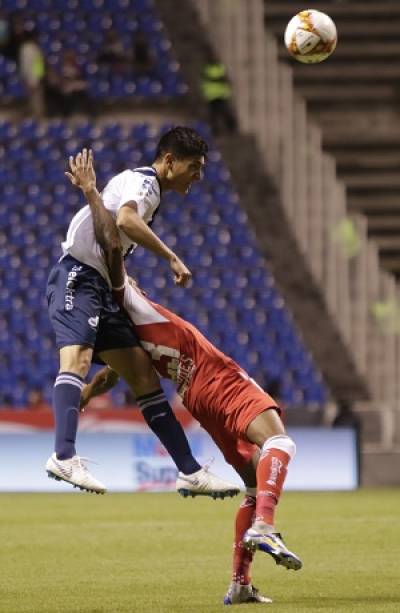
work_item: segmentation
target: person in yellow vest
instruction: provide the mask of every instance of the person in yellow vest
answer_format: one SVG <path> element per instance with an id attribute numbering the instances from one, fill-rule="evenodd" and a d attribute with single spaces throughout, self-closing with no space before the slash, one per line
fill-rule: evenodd
<path id="1" fill-rule="evenodd" d="M 44 91 L 45 62 L 43 54 L 37 41 L 35 31 L 25 31 L 22 44 L 19 49 L 19 55 L 18 60 L 20 76 L 27 92 L 27 99 L 30 109 L 31 115 L 37 119 L 42 118 L 45 114 Z"/>
<path id="2" fill-rule="evenodd" d="M 223 131 L 229 131 L 231 132 L 236 130 L 236 120 L 232 111 L 230 100 L 231 100 L 232 90 L 229 82 L 224 64 L 211 58 L 204 66 L 202 77 L 202 92 L 208 104 L 209 114 L 209 121 L 214 132 L 217 134 Z"/>

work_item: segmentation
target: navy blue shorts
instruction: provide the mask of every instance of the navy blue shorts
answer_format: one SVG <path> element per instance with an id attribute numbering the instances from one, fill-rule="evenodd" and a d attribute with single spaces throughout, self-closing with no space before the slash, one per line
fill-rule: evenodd
<path id="1" fill-rule="evenodd" d="M 120 310 L 117 304 L 113 299 L 109 286 L 103 277 L 95 269 L 80 262 L 68 254 L 52 268 L 49 276 L 46 295 L 48 303 L 49 315 L 56 337 L 57 349 L 71 345 L 89 346 L 93 348 L 96 354 L 106 350 L 139 346 L 138 338 L 133 324 Z"/>

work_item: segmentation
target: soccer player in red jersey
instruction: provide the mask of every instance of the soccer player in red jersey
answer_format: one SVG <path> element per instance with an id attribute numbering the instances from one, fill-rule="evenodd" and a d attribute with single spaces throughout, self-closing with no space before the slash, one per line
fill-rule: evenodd
<path id="1" fill-rule="evenodd" d="M 271 555 L 276 563 L 290 569 L 299 570 L 302 565 L 301 560 L 286 547 L 280 534 L 275 531 L 275 509 L 280 497 L 290 460 L 294 457 L 296 449 L 294 442 L 287 434 L 280 418 L 280 410 L 275 401 L 257 385 L 239 365 L 216 348 L 191 324 L 165 308 L 149 300 L 131 279 L 126 276 L 121 250 L 118 246 L 115 222 L 104 206 L 100 195 L 95 188 L 95 177 L 92 154 L 85 151 L 70 162 L 71 172 L 67 175 L 84 193 L 91 208 L 96 238 L 105 254 L 117 300 L 135 325 L 141 343 L 148 352 L 159 375 L 173 381 L 185 407 L 210 435 L 221 450 L 227 462 L 233 466 L 246 484 L 245 498 L 236 514 L 232 581 L 224 600 L 225 604 L 252 602 L 271 602 L 258 593 L 251 583 L 250 568 L 254 552 L 258 549 Z M 116 383 L 118 376 L 107 366 L 98 372 L 82 392 L 82 407 L 93 397 L 109 389 Z M 185 495 L 185 483 L 182 479 L 177 487 Z"/>

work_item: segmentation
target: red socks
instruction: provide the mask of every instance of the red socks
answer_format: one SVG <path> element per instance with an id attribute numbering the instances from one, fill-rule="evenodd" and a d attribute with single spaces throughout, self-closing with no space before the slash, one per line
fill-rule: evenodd
<path id="1" fill-rule="evenodd" d="M 242 541 L 244 535 L 248 528 L 250 528 L 253 520 L 256 506 L 256 498 L 247 494 L 246 495 L 237 512 L 235 524 L 235 539 L 233 549 L 233 560 L 232 581 L 243 584 L 248 584 L 251 582 L 250 573 L 250 566 L 254 555 L 244 547 Z"/>
<path id="2" fill-rule="evenodd" d="M 255 520 L 268 525 L 273 530 L 275 509 L 278 503 L 287 473 L 287 468 L 290 461 L 295 456 L 296 446 L 293 440 L 286 434 L 272 436 L 264 443 L 256 471 L 257 485 L 257 494 L 255 498 L 255 490 L 249 488 L 241 505 L 236 515 L 232 581 L 242 584 L 251 584 L 250 570 L 253 554 L 243 547 L 242 540 L 246 531 L 251 527 Z"/>
<path id="3" fill-rule="evenodd" d="M 287 472 L 287 468 L 291 458 L 289 454 L 280 449 L 271 447 L 262 452 L 257 468 L 257 488 L 256 511 L 256 521 L 260 521 L 265 523 L 272 527 L 274 526 L 274 518 L 276 505 L 278 504 L 281 493 Z"/>

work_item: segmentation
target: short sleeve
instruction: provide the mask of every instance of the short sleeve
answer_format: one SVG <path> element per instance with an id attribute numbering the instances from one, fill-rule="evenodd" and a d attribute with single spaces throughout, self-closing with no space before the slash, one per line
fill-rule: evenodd
<path id="1" fill-rule="evenodd" d="M 120 199 L 119 208 L 130 201 L 136 202 L 138 209 L 138 213 L 143 220 L 149 221 L 158 205 L 158 199 L 153 184 L 153 180 L 139 173 L 128 171 L 123 187 Z"/>

